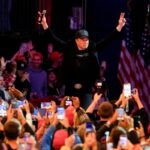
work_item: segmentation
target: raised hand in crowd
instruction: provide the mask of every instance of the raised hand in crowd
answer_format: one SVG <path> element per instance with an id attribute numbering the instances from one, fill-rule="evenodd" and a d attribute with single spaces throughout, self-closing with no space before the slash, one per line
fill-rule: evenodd
<path id="1" fill-rule="evenodd" d="M 115 28 L 120 32 L 124 26 L 126 22 L 125 15 L 126 14 L 122 12 L 120 15 L 117 27 Z"/>
<path id="2" fill-rule="evenodd" d="M 66 101 L 69 99 L 71 101 L 72 105 L 72 107 L 73 105 L 75 109 L 79 108 L 80 106 L 80 101 L 79 97 L 75 96 L 69 97 L 71 96 L 64 96 L 61 101 L 61 104 L 60 105 L 65 108 L 68 107 L 66 105 Z"/>
<path id="3" fill-rule="evenodd" d="M 67 138 L 65 140 L 65 146 L 71 149 L 74 144 L 75 140 L 75 136 L 73 134 L 71 135 Z"/>
<path id="4" fill-rule="evenodd" d="M 116 121 L 117 121 L 119 115 L 117 110 L 115 110 L 111 118 L 109 119 L 108 120 L 106 124 L 106 125 L 110 126 L 111 125 Z"/>
<path id="5" fill-rule="evenodd" d="M 126 97 L 125 98 L 124 93 L 123 91 L 120 95 L 119 99 L 115 102 L 115 105 L 118 107 L 126 108 L 125 107 L 131 97 Z"/>
<path id="6" fill-rule="evenodd" d="M 57 125 L 59 121 L 57 117 L 57 116 L 56 112 L 51 119 L 51 125 L 56 126 Z"/>
<path id="7" fill-rule="evenodd" d="M 7 62 L 5 62 L 5 58 L 3 57 L 1 57 L 0 60 L 0 69 L 2 72 L 5 68 Z"/>
<path id="8" fill-rule="evenodd" d="M 64 118 L 64 119 L 58 121 L 66 128 L 69 128 L 70 126 L 68 119 L 65 115 Z"/>
<path id="9" fill-rule="evenodd" d="M 24 116 L 21 108 L 17 108 L 19 109 L 15 110 L 17 114 L 16 117 L 20 122 L 23 126 L 26 122 L 26 120 L 25 116 Z"/>
<path id="10" fill-rule="evenodd" d="M 42 140 L 41 139 L 45 131 L 48 127 L 49 126 L 49 122 L 47 120 L 49 119 L 45 120 L 47 119 L 45 118 L 38 120 L 38 126 L 36 132 L 36 136 L 38 140 Z"/>
<path id="11" fill-rule="evenodd" d="M 119 121 L 118 125 L 122 127 L 128 131 L 131 131 L 129 130 L 134 129 L 134 122 L 133 118 L 125 114 L 123 117 L 123 119 Z"/>
<path id="12" fill-rule="evenodd" d="M 42 24 L 44 30 L 46 30 L 48 27 L 48 23 L 47 25 L 45 14 L 41 13 L 43 12 L 38 11 L 38 15 L 39 15 L 38 19 L 38 23 L 39 21 L 41 25 Z"/>
<path id="13" fill-rule="evenodd" d="M 25 118 L 26 118 L 27 123 L 32 126 L 33 125 L 31 112 L 30 109 L 29 103 L 26 99 L 25 101 L 25 105 L 24 103 L 23 108 L 25 110 L 26 114 Z"/>
<path id="14" fill-rule="evenodd" d="M 100 93 L 100 94 L 96 92 L 94 95 L 93 102 L 97 104 L 101 97 L 102 97 L 102 93 Z"/>
<path id="15" fill-rule="evenodd" d="M 93 101 L 92 102 L 86 110 L 86 113 L 92 113 L 99 101 L 102 96 L 101 92 L 99 95 L 96 91 L 96 93 L 94 95 Z"/>
<path id="16" fill-rule="evenodd" d="M 132 96 L 134 99 L 139 109 L 143 108 L 144 107 L 140 99 L 138 90 L 139 89 L 135 88 L 133 90 Z"/>
<path id="17" fill-rule="evenodd" d="M 25 98 L 23 93 L 17 89 L 13 87 L 9 87 L 9 93 L 10 93 L 19 100 L 25 100 Z"/>
<path id="18" fill-rule="evenodd" d="M 8 109 L 7 112 L 7 121 L 9 121 L 13 118 L 14 114 L 14 112 L 12 108 L 12 104 L 10 104 Z"/>

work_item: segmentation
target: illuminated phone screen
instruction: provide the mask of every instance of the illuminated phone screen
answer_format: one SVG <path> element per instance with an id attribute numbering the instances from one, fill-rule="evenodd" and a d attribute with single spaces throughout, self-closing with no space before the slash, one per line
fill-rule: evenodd
<path id="1" fill-rule="evenodd" d="M 131 84 L 129 83 L 125 83 L 123 87 L 124 96 L 128 98 L 129 97 L 131 96 Z"/>
<path id="2" fill-rule="evenodd" d="M 51 106 L 51 102 L 41 102 L 41 108 L 43 109 L 47 109 Z"/>
<path id="3" fill-rule="evenodd" d="M 116 109 L 118 113 L 118 118 L 116 119 L 121 120 L 123 119 L 123 116 L 125 112 L 123 108 L 118 108 Z"/>
<path id="4" fill-rule="evenodd" d="M 57 118 L 61 120 L 65 119 L 64 118 L 64 108 L 62 107 L 57 107 Z"/>
<path id="5" fill-rule="evenodd" d="M 91 122 L 86 122 L 86 132 L 92 132 L 93 131 L 93 127 Z"/>

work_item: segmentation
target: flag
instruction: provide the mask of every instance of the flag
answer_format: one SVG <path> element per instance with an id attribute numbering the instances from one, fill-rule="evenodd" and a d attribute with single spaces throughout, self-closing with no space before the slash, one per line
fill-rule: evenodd
<path id="1" fill-rule="evenodd" d="M 135 53 L 130 53 L 127 48 L 125 39 L 124 41 L 123 39 L 122 44 L 122 48 L 121 50 L 119 63 L 118 68 L 118 75 L 120 80 L 123 86 L 124 83 L 131 83 L 132 90 L 133 88 L 137 88 L 138 89 L 140 98 L 147 112 L 150 112 L 150 92 L 150 66 L 145 66 L 143 58 L 140 53 L 140 51 L 138 51 Z"/>

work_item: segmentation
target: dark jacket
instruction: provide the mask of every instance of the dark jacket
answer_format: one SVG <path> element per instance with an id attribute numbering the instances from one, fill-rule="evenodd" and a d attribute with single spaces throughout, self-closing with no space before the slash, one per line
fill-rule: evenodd
<path id="1" fill-rule="evenodd" d="M 50 39 L 57 44 L 61 45 L 63 49 L 64 56 L 63 67 L 65 80 L 66 90 L 66 94 L 69 95 L 76 95 L 77 91 L 78 92 L 74 87 L 75 83 L 79 83 L 83 86 L 82 87 L 80 90 L 80 92 L 85 93 L 91 93 L 91 89 L 95 82 L 98 77 L 99 71 L 99 67 L 97 59 L 94 53 L 100 50 L 109 43 L 117 36 L 118 36 L 119 31 L 115 30 L 104 39 L 96 43 L 92 41 L 89 42 L 89 44 L 88 48 L 82 51 L 78 50 L 75 40 L 67 42 L 64 41 L 55 36 L 53 32 L 49 29 L 45 30 L 45 31 L 47 39 L 48 38 L 52 38 Z"/>

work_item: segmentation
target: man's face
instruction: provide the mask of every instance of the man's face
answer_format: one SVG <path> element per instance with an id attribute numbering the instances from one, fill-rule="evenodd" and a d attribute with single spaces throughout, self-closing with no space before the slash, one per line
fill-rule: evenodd
<path id="1" fill-rule="evenodd" d="M 78 48 L 80 50 L 84 50 L 88 48 L 89 44 L 89 38 L 88 37 L 84 37 L 82 38 L 78 38 L 75 40 Z"/>
<path id="2" fill-rule="evenodd" d="M 36 68 L 40 67 L 42 63 L 42 60 L 40 56 L 34 56 L 32 59 L 32 65 Z"/>
<path id="3" fill-rule="evenodd" d="M 50 42 L 48 45 L 48 53 L 52 53 L 53 51 L 53 46 Z"/>

